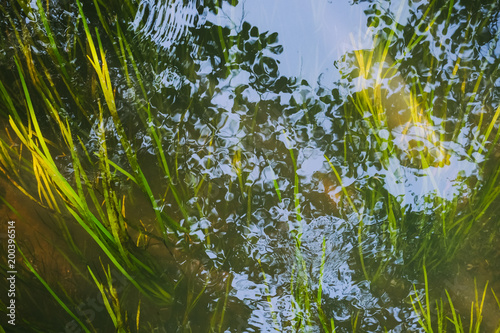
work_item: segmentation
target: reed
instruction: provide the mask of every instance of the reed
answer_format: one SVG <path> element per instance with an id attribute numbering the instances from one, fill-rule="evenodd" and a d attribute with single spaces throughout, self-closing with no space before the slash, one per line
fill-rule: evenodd
<path id="1" fill-rule="evenodd" d="M 260 94 L 257 102 L 240 101 L 248 111 L 246 128 L 253 132 L 266 102 L 265 91 L 289 92 L 306 84 L 282 77 L 283 87 L 258 82 L 265 52 L 280 53 L 276 34 L 261 33 L 246 23 L 238 37 L 227 33 L 226 28 L 212 24 L 202 42 L 216 49 L 223 70 L 207 80 L 205 91 L 181 95 L 185 100 L 175 106 L 180 118 L 173 134 L 164 128 L 161 112 L 173 112 L 174 106 L 161 104 L 165 109 L 158 112 L 134 44 L 120 19 L 110 11 L 110 5 L 100 0 L 93 0 L 95 23 L 80 1 L 76 1 L 78 19 L 61 28 L 51 24 L 49 3 L 38 0 L 33 8 L 24 1 L 17 0 L 7 21 L 12 29 L 14 85 L 0 81 L 0 106 L 9 119 L 0 141 L 0 171 L 12 186 L 53 216 L 50 223 L 58 230 L 70 249 L 56 248 L 69 265 L 101 294 L 108 316 L 117 332 L 153 330 L 156 324 L 148 321 L 147 303 L 168 307 L 180 306 L 169 320 L 188 332 L 204 294 L 216 295 L 208 323 L 210 331 L 224 331 L 229 321 L 232 273 L 228 273 L 221 292 L 210 291 L 213 273 L 221 267 L 200 266 L 201 273 L 187 271 L 184 257 L 199 247 L 205 256 L 221 243 L 211 227 L 203 227 L 204 242 L 191 233 L 191 220 L 208 218 L 220 198 L 205 204 L 199 199 L 217 186 L 208 175 L 182 169 L 183 135 L 191 116 L 203 104 L 196 99 L 214 98 L 217 82 L 227 80 L 245 70 L 256 76 L 254 90 Z M 323 145 L 325 164 L 322 171 L 336 183 L 340 196 L 337 215 L 354 225 L 353 241 L 360 279 L 369 281 L 375 290 L 391 273 L 409 279 L 423 270 L 423 293 L 414 286 L 411 305 L 424 332 L 444 332 L 448 326 L 459 332 L 481 330 L 486 287 L 481 295 L 476 288 L 469 319 L 462 316 L 454 306 L 449 292 L 445 300 L 432 301 L 427 272 L 451 263 L 488 228 L 493 229 L 500 189 L 500 172 L 493 151 L 500 137 L 498 126 L 500 106 L 489 114 L 481 113 L 473 132 L 467 132 L 475 105 L 485 100 L 485 77 L 489 71 L 485 63 L 472 83 L 465 80 L 469 72 L 464 69 L 463 47 L 452 63 L 449 80 L 441 91 L 432 90 L 432 74 L 420 80 L 405 61 L 424 44 L 425 34 L 437 29 L 442 17 L 445 27 L 449 27 L 454 0 L 439 8 L 435 0 L 425 5 L 414 32 L 405 37 L 399 22 L 404 2 L 383 30 L 377 30 L 376 21 L 368 28 L 376 32 L 369 50 L 354 45 L 354 51 L 343 56 L 340 68 L 346 94 L 338 113 L 345 123 L 339 136 L 343 152 L 333 152 Z M 328 238 L 322 238 L 318 277 L 314 275 L 303 242 L 304 226 L 312 220 L 304 203 L 308 188 L 299 175 L 301 144 L 291 139 L 300 121 L 315 129 L 314 109 L 320 104 L 320 94 L 288 106 L 299 109 L 291 120 L 283 110 L 283 123 L 270 125 L 283 144 L 279 155 L 290 165 L 285 176 L 271 155 L 258 155 L 269 174 L 270 198 L 291 212 L 288 229 L 293 255 L 286 291 L 291 300 L 292 322 L 284 322 L 271 294 L 273 275 L 259 259 L 248 260 L 260 271 L 272 329 L 303 332 L 319 329 L 329 333 L 350 325 L 352 331 L 363 330 L 363 312 L 353 307 L 350 323 L 337 323 L 324 305 L 325 271 Z M 227 166 L 233 173 L 223 187 L 231 194 L 239 192 L 238 202 L 244 205 L 242 235 L 252 227 L 262 194 L 248 178 L 249 170 L 245 144 L 227 150 Z M 87 332 L 95 330 L 80 319 L 71 306 L 79 303 L 61 285 L 51 284 L 23 253 L 26 271 L 34 275 L 56 303 Z M 438 181 L 461 158 L 478 167 L 478 179 L 459 174 L 455 182 L 463 184 L 449 197 Z M 423 178 L 417 210 L 412 211 L 398 193 L 406 193 L 401 175 L 411 171 Z M 219 126 L 217 114 L 205 124 L 212 133 L 203 137 L 208 169 L 216 165 Z M 134 129 L 148 138 L 155 165 L 148 166 L 141 160 L 140 145 L 127 126 L 127 116 L 138 119 Z M 132 312 L 127 305 L 130 295 L 117 292 L 110 269 L 114 266 L 139 296 Z M 96 273 L 96 260 L 83 248 L 75 227 L 98 248 L 103 277 Z M 137 222 L 131 217 L 133 201 L 144 197 L 149 215 Z M 120 109 L 120 90 L 127 88 L 136 93 L 128 115 Z M 452 93 L 457 89 L 466 95 L 463 109 L 451 115 Z M 148 245 L 155 241 L 166 253 L 172 269 L 151 254 Z M 135 16 L 137 2 L 125 1 L 121 10 L 126 17 Z M 424 60 L 431 74 L 437 73 L 439 61 L 429 54 Z M 378 172 L 368 173 L 360 156 L 366 151 Z M 463 144 L 466 154 L 460 155 L 444 142 Z M 87 67 L 86 77 L 81 76 L 76 62 L 69 59 L 80 59 Z M 363 176 L 347 182 L 354 170 L 365 168 Z M 471 23 L 463 35 L 465 45 L 473 32 Z M 401 98 L 391 101 L 391 91 L 401 91 Z M 203 56 L 195 46 L 189 57 Z M 19 215 L 12 204 L 1 198 L 13 213 Z M 493 244 L 499 234 L 495 230 L 488 240 Z M 478 26 L 485 28 L 488 18 L 479 19 Z M 450 133 L 445 124 L 452 119 L 455 123 Z M 404 43 L 400 53 L 393 49 L 397 43 Z M 36 23 L 26 23 L 25 17 L 37 18 Z M 32 50 L 35 44 L 43 48 L 42 53 Z M 61 30 L 67 30 L 66 40 L 61 40 Z M 252 35 L 252 43 L 246 41 L 243 34 Z M 71 258 L 71 254 L 82 260 L 83 266 Z M 150 61 L 159 55 L 153 51 Z M 201 282 L 195 279 L 206 273 Z M 1 4 L 0 12 L 8 13 Z"/>
<path id="2" fill-rule="evenodd" d="M 414 285 L 414 298 L 410 296 L 411 302 L 419 323 L 424 331 L 430 333 L 435 332 L 439 333 L 447 331 L 447 326 L 451 325 L 455 332 L 482 332 L 481 325 L 483 318 L 483 308 L 488 288 L 488 282 L 486 282 L 482 295 L 478 293 L 476 281 L 474 279 L 474 284 L 475 300 L 471 302 L 470 313 L 470 317 L 466 320 L 467 317 L 460 315 L 453 304 L 452 298 L 447 290 L 445 290 L 448 306 L 446 307 L 442 299 L 436 300 L 434 306 L 430 299 L 427 271 L 424 265 L 423 269 L 424 279 L 424 288 L 425 300 L 417 291 Z M 497 333 L 500 329 L 499 324 L 495 331 Z M 492 289 L 492 293 L 496 300 L 495 292 Z"/>
<path id="3" fill-rule="evenodd" d="M 27 267 L 36 277 L 40 281 L 50 294 L 57 302 L 79 325 L 86 333 L 91 331 L 87 327 L 70 309 L 64 302 L 54 291 L 47 283 L 38 273 L 31 264 L 27 258 L 26 258 L 23 253 L 20 249 L 20 253 L 24 260 L 24 263 Z"/>
<path id="4" fill-rule="evenodd" d="M 393 258 L 401 253 L 413 253 L 409 261 L 421 265 L 425 259 L 428 267 L 435 267 L 444 262 L 452 261 L 456 254 L 469 238 L 484 226 L 480 222 L 488 213 L 490 205 L 498 198 L 498 182 L 496 170 L 481 186 L 471 186 L 474 190 L 470 197 L 472 204 L 469 211 L 461 210 L 461 217 L 455 217 L 459 203 L 459 193 L 452 199 L 445 199 L 445 193 L 436 180 L 444 175 L 445 169 L 450 167 L 450 160 L 453 153 L 444 146 L 446 130 L 443 125 L 447 120 L 447 101 L 458 75 L 461 62 L 460 56 L 455 60 L 451 77 L 443 93 L 443 104 L 435 105 L 435 90 L 429 91 L 423 87 L 431 85 L 431 76 L 424 82 L 420 82 L 417 75 L 410 75 L 411 79 L 405 79 L 399 71 L 405 56 L 416 50 L 423 35 L 414 34 L 406 44 L 406 48 L 393 60 L 391 56 L 393 45 L 401 28 L 397 26 L 399 13 L 395 17 L 389 31 L 374 35 L 372 48 L 353 51 L 344 61 L 352 61 L 345 69 L 359 68 L 359 75 L 350 81 L 357 87 L 348 96 L 350 102 L 344 105 L 344 116 L 362 137 L 374 142 L 378 148 L 379 164 L 390 173 L 404 174 L 409 166 L 425 175 L 422 190 L 430 194 L 421 197 L 426 204 L 435 207 L 436 212 L 433 217 L 420 216 L 419 228 L 422 241 L 416 249 L 401 242 L 402 236 L 414 227 L 409 216 L 404 214 L 405 209 L 396 197 L 386 193 L 382 186 L 370 195 L 384 199 L 386 241 L 391 251 L 388 255 Z M 499 111 L 495 110 L 488 124 L 479 125 L 473 140 L 468 147 L 468 156 L 479 156 L 490 142 L 493 129 L 497 121 Z M 472 107 L 477 101 L 483 75 L 479 73 L 463 111 L 457 115 L 461 120 L 454 130 L 453 140 L 459 140 L 460 132 L 465 130 L 465 125 Z M 425 31 L 432 31 L 437 20 L 449 7 L 436 7 L 433 0 L 426 8 L 417 26 L 426 26 Z M 361 236 L 375 232 L 372 228 L 363 228 L 361 221 L 359 231 L 360 257 L 363 262 Z M 390 90 L 401 91 L 402 97 L 398 100 L 388 100 L 386 96 Z M 346 147 L 355 145 L 351 131 L 347 130 L 345 136 Z M 407 110 L 396 115 L 391 109 L 391 103 Z M 357 207 L 369 215 L 373 215 L 373 207 Z M 342 185 L 342 179 L 327 158 L 337 179 Z M 371 279 L 378 276 L 384 269 L 383 263 Z M 346 195 L 346 200 L 355 212 L 352 200 Z M 466 31 L 463 44 L 470 38 Z M 405 193 L 405 187 L 400 185 L 399 191 Z M 395 129 L 402 131 L 397 138 Z M 390 180 L 392 176 L 388 173 L 385 180 Z M 485 24 L 487 18 L 482 18 L 481 24 Z M 421 139 L 415 142 L 415 134 Z M 395 210 L 401 216 L 396 219 Z M 360 191 L 360 198 L 366 194 Z M 364 268 L 366 278 L 370 277 Z M 465 184 L 470 180 L 461 179 Z M 376 24 L 371 27 L 376 31 Z M 495 144 L 496 138 L 490 143 Z"/>
<path id="5" fill-rule="evenodd" d="M 107 311 L 116 329 L 116 332 L 123 333 L 130 331 L 126 329 L 127 325 L 126 320 L 127 316 L 125 312 L 125 318 L 122 317 L 122 310 L 120 304 L 118 295 L 116 289 L 113 287 L 111 274 L 110 270 L 109 265 L 107 270 L 103 268 L 107 282 L 106 288 L 103 283 L 98 280 L 90 268 L 88 268 L 90 273 L 98 288 L 101 293 Z M 137 321 L 137 327 L 139 324 Z M 138 314 L 139 317 L 139 311 Z"/>
<path id="6" fill-rule="evenodd" d="M 54 219 L 73 251 L 81 257 L 85 256 L 76 244 L 68 227 L 69 216 L 92 238 L 112 264 L 145 296 L 167 304 L 172 300 L 172 282 L 156 281 L 151 277 L 158 276 L 157 269 L 145 260 L 136 258 L 135 249 L 130 246 L 128 228 L 125 216 L 125 199 L 114 187 L 116 169 L 137 184 L 149 197 L 158 221 L 157 225 L 166 242 L 172 241 L 166 230 L 167 223 L 173 231 L 184 230 L 173 218 L 165 219 L 141 169 L 134 151 L 126 136 L 116 109 L 115 94 L 99 33 L 92 37 L 82 7 L 78 4 L 90 53 L 89 60 L 95 71 L 107 110 L 103 108 L 99 98 L 93 107 L 98 111 L 97 131 L 101 145 L 96 155 L 89 154 L 84 143 L 85 138 L 77 135 L 78 131 L 71 120 L 67 118 L 58 93 L 53 84 L 53 79 L 41 59 L 32 57 L 29 47 L 30 39 L 26 43 L 19 34 L 17 40 L 21 46 L 22 54 L 14 59 L 25 103 L 19 103 L 19 96 L 0 82 L 1 101 L 7 106 L 10 117 L 9 123 L 11 130 L 16 137 L 1 141 L 1 169 L 14 185 L 36 203 L 56 213 Z M 72 71 L 71 64 L 59 50 L 43 7 L 38 0 L 38 13 L 48 37 L 49 56 L 53 59 L 75 103 L 83 108 L 78 96 L 83 93 L 71 83 L 68 77 Z M 111 115 L 129 162 L 130 172 L 119 166 L 108 156 L 106 125 L 108 121 L 105 111 Z M 112 293 L 112 303 L 106 303 L 110 317 L 120 331 L 126 326 L 116 293 Z M 74 171 L 74 180 L 68 179 L 62 174 L 59 163 L 54 160 L 56 150 L 68 156 Z M 46 128 L 39 124 L 40 110 L 44 110 L 52 119 L 51 127 L 54 132 L 60 133 L 59 142 L 49 141 L 46 137 Z M 73 317 L 78 320 L 65 303 L 34 269 L 28 266 L 59 304 Z M 100 180 L 97 184 L 91 180 L 84 164 L 96 165 Z M 163 151 L 160 155 L 165 174 L 170 175 Z M 89 267 L 89 271 L 102 293 L 104 284 L 100 283 Z M 37 100 L 43 101 L 42 107 L 35 107 L 32 98 L 35 93 Z M 27 184 L 30 177 L 37 186 L 34 192 Z M 159 141 L 154 128 L 150 124 L 149 129 L 158 143 Z M 26 81 L 26 73 L 29 73 L 31 88 Z M 92 112 L 83 114 L 90 121 Z M 92 41 L 96 37 L 100 51 Z M 37 15 L 26 8 L 28 15 Z M 42 67 L 34 66 L 34 62 L 41 63 Z M 25 111 L 17 105 L 26 105 Z M 176 196 L 177 201 L 182 208 L 180 198 Z M 123 47 L 119 50 L 124 54 L 124 49 L 129 47 Z M 152 125 L 151 113 L 148 118 Z M 171 187 L 172 191 L 176 195 L 175 189 Z M 108 283 L 111 277 L 107 274 Z"/>

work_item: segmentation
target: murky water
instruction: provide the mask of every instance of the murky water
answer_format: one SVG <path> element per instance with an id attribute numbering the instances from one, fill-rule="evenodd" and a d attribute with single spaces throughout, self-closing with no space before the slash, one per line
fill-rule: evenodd
<path id="1" fill-rule="evenodd" d="M 76 332 L 80 331 L 161 332 L 333 332 L 425 332 L 427 327 L 454 329 L 453 308 L 467 331 L 470 324 L 471 304 L 477 304 L 488 280 L 483 308 L 474 307 L 473 326 L 482 315 L 481 332 L 493 332 L 499 326 L 500 308 L 493 294 L 500 292 L 498 238 L 499 152 L 499 8 L 496 1 L 469 2 L 465 1 L 228 1 L 218 2 L 147 0 L 102 3 L 85 1 L 80 4 L 63 1 L 12 1 L 1 5 L 0 34 L 0 111 L 4 120 L 0 164 L 3 177 L 5 222 L 16 219 L 18 245 L 32 265 L 31 271 L 18 252 L 18 325 L 1 324 L 6 331 Z M 442 298 L 444 316 L 434 306 Z M 8 272 L 7 262 L 2 260 L 2 272 Z M 108 301 L 102 299 L 99 283 Z"/>

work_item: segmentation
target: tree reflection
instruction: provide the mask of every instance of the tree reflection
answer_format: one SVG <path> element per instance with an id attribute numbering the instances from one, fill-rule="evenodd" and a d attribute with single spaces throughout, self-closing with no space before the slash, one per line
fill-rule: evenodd
<path id="1" fill-rule="evenodd" d="M 340 81 L 311 84 L 300 78 L 281 75 L 278 57 L 286 48 L 275 31 L 263 31 L 249 21 L 233 22 L 223 15 L 224 9 L 239 5 L 234 1 L 167 1 L 83 2 L 83 10 L 99 50 L 104 50 L 112 87 L 107 97 L 88 58 L 92 48 L 80 22 L 78 6 L 64 2 L 37 2 L 37 10 L 29 9 L 23 1 L 12 1 L 0 8 L 7 15 L 0 21 L 3 37 L 0 41 L 6 55 L 1 57 L 2 115 L 14 117 L 14 109 L 23 110 L 15 125 L 31 123 L 19 73 L 24 73 L 42 127 L 71 185 L 90 196 L 92 192 L 112 193 L 117 206 L 106 212 L 126 220 L 129 239 L 111 249 L 118 253 L 121 246 L 148 267 L 133 263 L 126 267 L 147 287 L 167 286 L 174 299 L 165 318 L 152 325 L 197 330 L 208 327 L 238 331 L 242 322 L 253 322 L 261 309 L 277 301 L 286 311 L 263 315 L 270 325 L 295 329 L 327 327 L 324 319 L 334 318 L 338 328 L 352 330 L 354 313 L 361 313 L 359 328 L 364 331 L 378 331 L 385 327 L 408 331 L 414 322 L 412 307 L 400 303 L 411 291 L 411 282 L 419 278 L 424 262 L 431 271 L 446 263 L 456 263 L 457 255 L 482 239 L 481 230 L 493 229 L 498 190 L 498 39 L 498 2 L 435 1 L 409 3 L 405 8 L 394 2 L 354 1 L 371 3 L 365 17 L 374 42 L 371 48 L 356 47 L 334 63 L 341 75 Z M 96 178 L 93 184 L 76 174 L 76 155 Z M 65 121 L 75 141 L 82 140 L 75 148 L 59 133 Z M 3 159 L 3 170 L 11 180 L 24 182 Z M 400 309 L 400 318 L 377 312 L 379 307 Z M 26 187 L 26 191 L 44 205 L 42 190 Z M 31 180 L 37 177 L 32 163 L 23 161 Z M 325 286 L 318 302 L 315 297 L 321 278 Z M 112 91 L 118 118 L 108 107 Z M 352 294 L 334 292 L 344 282 Z M 320 273 L 321 258 L 332 272 Z M 138 166 L 130 164 L 131 150 L 137 156 Z M 322 255 L 322 240 L 329 244 L 329 253 Z M 8 150 L 21 161 L 23 152 Z M 149 192 L 139 179 L 140 173 L 148 183 Z M 93 200 L 93 211 L 105 205 Z M 116 255 L 123 266 L 129 258 Z M 98 264 L 81 252 L 83 260 Z M 42 14 L 50 18 L 44 26 Z M 72 217 L 64 211 L 60 219 Z"/>

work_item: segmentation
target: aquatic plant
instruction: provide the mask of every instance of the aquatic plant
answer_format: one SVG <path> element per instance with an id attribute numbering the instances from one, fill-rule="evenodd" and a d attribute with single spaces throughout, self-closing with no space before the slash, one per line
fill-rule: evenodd
<path id="1" fill-rule="evenodd" d="M 39 210 L 42 221 L 65 242 L 46 240 L 68 267 L 68 279 L 55 280 L 27 241 L 19 243 L 24 263 L 18 277 L 33 280 L 63 311 L 63 328 L 96 331 L 100 325 L 124 332 L 165 328 L 186 331 L 239 331 L 236 317 L 249 326 L 264 308 L 263 324 L 276 331 L 339 331 L 390 330 L 380 318 L 377 326 L 368 320 L 372 310 L 389 304 L 361 305 L 329 290 L 346 267 L 352 284 L 370 302 L 388 289 L 399 289 L 391 297 L 411 298 L 400 308 L 408 325 L 419 324 L 425 331 L 444 331 L 450 323 L 456 331 L 479 330 L 486 291 L 475 298 L 468 323 L 450 294 L 433 309 L 431 292 L 444 286 L 429 288 L 427 272 L 437 276 L 475 243 L 497 240 L 496 222 L 500 170 L 495 150 L 500 134 L 497 124 L 500 108 L 484 77 L 498 77 L 495 52 L 499 33 L 489 37 L 488 61 L 479 62 L 466 56 L 477 27 L 486 28 L 497 9 L 492 3 L 483 17 L 470 15 L 464 34 L 454 38 L 456 57 L 426 52 L 427 44 L 461 21 L 454 15 L 455 2 L 432 1 L 406 14 L 413 24 L 401 25 L 405 2 L 395 11 L 373 4 L 367 12 L 372 41 L 369 49 L 356 44 L 337 63 L 342 77 L 330 87 L 313 87 L 303 79 L 281 76 L 278 57 L 283 51 L 276 34 L 224 15 L 225 5 L 235 7 L 237 3 L 161 3 L 162 26 L 155 40 L 153 2 L 126 1 L 119 5 L 98 1 L 81 1 L 58 8 L 38 0 L 34 6 L 20 0 L 1 6 L 8 56 L 4 59 L 7 70 L 0 78 L 0 112 L 5 117 L 0 140 L 0 169 L 9 188 L 14 188 Z M 84 311 L 86 289 L 98 292 L 102 315 Z M 6 208 L 20 220 L 29 218 L 18 211 L 21 200 L 9 194 L 2 198 Z M 25 321 L 25 327 L 43 331 L 44 325 L 32 316 Z M 208 12 L 231 23 L 217 25 L 206 18 Z M 252 300 L 238 295 L 239 288 L 255 290 Z M 410 288 L 424 276 L 424 290 Z M 433 79 L 441 74 L 448 79 L 440 86 Z M 421 56 L 423 65 L 416 66 L 411 57 Z M 172 10 L 187 11 L 179 16 L 167 16 Z M 160 36 L 162 31 L 173 31 L 178 36 Z M 75 291 L 66 280 L 81 284 Z M 58 22 L 57 12 L 67 19 Z M 31 299 L 24 291 L 21 300 Z M 345 262 L 341 268 L 332 261 Z"/>
<path id="2" fill-rule="evenodd" d="M 442 299 L 436 300 L 434 309 L 429 296 L 428 276 L 424 265 L 423 269 L 424 277 L 424 285 L 425 301 L 419 294 L 414 286 L 415 291 L 414 298 L 410 296 L 413 308 L 418 318 L 418 322 L 425 332 L 447 332 L 447 326 L 451 324 L 456 332 L 463 332 L 467 331 L 466 327 L 469 327 L 469 332 L 480 332 L 483 315 L 483 307 L 488 288 L 488 282 L 486 282 L 482 295 L 479 298 L 476 281 L 474 279 L 474 286 L 475 300 L 471 302 L 470 315 L 468 322 L 459 315 L 456 310 L 449 292 L 445 290 L 448 303 L 449 310 L 445 312 L 445 306 Z M 500 325 L 496 324 L 495 332 L 500 331 Z M 434 320 L 431 314 L 435 309 L 436 319 Z M 494 291 L 491 290 L 493 296 L 497 299 Z"/>

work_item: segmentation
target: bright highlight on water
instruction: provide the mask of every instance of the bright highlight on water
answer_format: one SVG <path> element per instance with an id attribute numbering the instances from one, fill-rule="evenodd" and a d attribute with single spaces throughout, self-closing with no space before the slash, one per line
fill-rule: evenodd
<path id="1" fill-rule="evenodd" d="M 3 280 L 9 288 L 1 300 L 4 317 L 0 329 L 10 332 L 500 332 L 499 211 L 500 180 L 499 121 L 499 4 L 495 1 L 474 2 L 462 0 L 401 1 L 217 1 L 125 0 L 32 1 L 10 0 L 0 5 L 0 196 Z"/>

